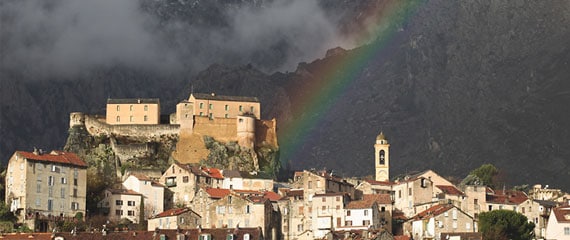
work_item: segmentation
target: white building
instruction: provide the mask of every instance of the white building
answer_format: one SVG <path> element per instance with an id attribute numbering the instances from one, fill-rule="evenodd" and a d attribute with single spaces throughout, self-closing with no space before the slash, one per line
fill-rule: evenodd
<path id="1" fill-rule="evenodd" d="M 104 199 L 99 202 L 99 207 L 105 215 L 106 213 L 109 220 L 114 222 L 118 222 L 122 219 L 127 219 L 133 223 L 139 223 L 141 211 L 141 203 L 143 196 L 139 193 L 132 190 L 122 189 L 106 189 Z"/>
<path id="2" fill-rule="evenodd" d="M 551 212 L 546 229 L 546 236 L 545 234 L 546 239 L 570 240 L 570 206 L 555 208 Z"/>
<path id="3" fill-rule="evenodd" d="M 145 219 L 156 214 L 160 213 L 164 211 L 164 191 L 165 187 L 163 185 L 153 181 L 145 175 L 139 174 L 132 174 L 125 179 L 122 184 L 123 188 L 132 190 L 141 194 L 144 196 L 144 203 Z"/>

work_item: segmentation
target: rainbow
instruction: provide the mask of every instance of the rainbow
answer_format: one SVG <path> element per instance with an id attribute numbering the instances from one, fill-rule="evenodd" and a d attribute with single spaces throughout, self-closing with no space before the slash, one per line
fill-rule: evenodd
<path id="1" fill-rule="evenodd" d="M 352 50 L 350 54 L 315 61 L 308 70 L 311 79 L 302 82 L 303 77 L 301 73 L 301 81 L 294 81 L 295 85 L 287 86 L 293 92 L 299 89 L 303 89 L 303 93 L 298 96 L 291 96 L 291 104 L 292 114 L 295 118 L 281 128 L 279 137 L 281 153 L 280 157 L 282 166 L 295 163 L 300 156 L 299 151 L 317 125 L 354 80 L 358 78 L 363 69 L 367 67 L 370 61 L 381 54 L 395 34 L 410 18 L 424 1 L 420 0 L 388 0 L 370 9 L 365 14 L 360 29 L 364 29 L 356 38 L 367 42 L 371 37 L 375 39 L 368 44 L 361 42 L 356 44 L 361 47 Z M 288 166 L 292 169 L 299 169 L 300 166 Z"/>

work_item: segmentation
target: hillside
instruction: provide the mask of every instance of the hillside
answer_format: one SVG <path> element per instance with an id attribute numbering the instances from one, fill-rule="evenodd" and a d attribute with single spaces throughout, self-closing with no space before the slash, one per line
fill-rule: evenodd
<path id="1" fill-rule="evenodd" d="M 6 141 L 0 147 L 0 156 L 5 160 L 15 149 L 29 149 L 35 146 L 49 149 L 62 147 L 66 136 L 68 113 L 74 111 L 102 113 L 106 97 L 161 97 L 164 112 L 173 112 L 175 102 L 187 97 L 189 91 L 237 95 L 256 95 L 262 100 L 262 118 L 278 118 L 280 137 L 289 134 L 290 124 L 301 118 L 316 122 L 315 127 L 304 136 L 298 136 L 305 142 L 295 148 L 294 158 L 285 159 L 291 168 L 328 168 L 347 175 L 370 175 L 374 138 L 382 129 L 391 143 L 392 175 L 431 168 L 445 176 L 461 176 L 484 163 L 492 163 L 504 171 L 505 178 L 513 184 L 540 183 L 569 190 L 570 159 L 570 115 L 567 110 L 570 94 L 570 44 L 570 3 L 566 1 L 537 2 L 533 1 L 454 1 L 432 0 L 422 1 L 405 22 L 388 38 L 378 39 L 383 45 L 377 50 L 377 42 L 325 58 L 325 50 L 318 49 L 319 55 L 315 55 L 314 43 L 322 39 L 315 38 L 310 45 L 295 45 L 293 39 L 261 44 L 257 50 L 250 46 L 245 53 L 223 47 L 211 49 L 199 64 L 169 74 L 123 66 L 86 71 L 77 77 L 52 77 L 34 80 L 28 73 L 5 67 L 0 70 L 0 134 Z M 324 101 L 331 106 L 328 110 L 313 114 L 303 101 L 313 94 L 311 84 L 328 81 L 318 71 L 371 50 L 378 51 L 375 56 L 354 71 L 350 83 L 342 86 L 343 93 Z M 214 1 L 200 10 L 189 11 L 204 13 L 197 19 L 186 13 L 190 5 L 176 5 L 187 1 L 166 1 L 164 5 L 151 7 L 165 21 L 195 21 L 203 26 L 231 29 L 226 19 L 215 13 L 243 7 L 237 3 Z M 359 17 L 368 8 L 382 8 L 387 1 L 340 1 L 322 1 L 319 6 L 340 32 L 349 34 L 364 23 Z M 308 62 L 298 64 L 295 70 L 287 68 L 292 60 Z M 337 68 L 337 75 L 348 74 L 344 68 Z M 302 46 L 310 48 L 311 54 L 303 54 Z M 299 53 L 294 57 L 284 57 L 283 53 Z M 231 56 L 217 53 L 228 50 Z M 257 2 L 239 1 L 245 4 Z"/>

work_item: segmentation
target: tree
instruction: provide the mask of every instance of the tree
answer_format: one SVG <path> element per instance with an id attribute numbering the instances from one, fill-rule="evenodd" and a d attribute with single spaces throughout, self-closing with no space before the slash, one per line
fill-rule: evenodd
<path id="1" fill-rule="evenodd" d="M 495 177 L 499 172 L 499 171 L 494 165 L 490 164 L 484 164 L 479 167 L 479 168 L 472 170 L 468 176 L 463 180 L 462 185 L 484 185 L 493 188 L 495 187 Z"/>
<path id="2" fill-rule="evenodd" d="M 493 210 L 495 211 L 486 212 L 479 214 L 479 230 L 483 235 L 483 239 L 512 240 L 529 240 L 534 238 L 534 223 L 528 221 L 528 220 L 523 214 L 508 210 Z"/>

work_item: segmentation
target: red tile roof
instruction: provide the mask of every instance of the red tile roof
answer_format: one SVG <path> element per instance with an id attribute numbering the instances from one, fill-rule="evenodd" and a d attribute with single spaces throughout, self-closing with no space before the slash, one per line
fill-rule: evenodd
<path id="1" fill-rule="evenodd" d="M 364 200 L 368 199 L 372 199 L 376 201 L 379 204 L 391 204 L 392 202 L 392 200 L 390 194 L 364 194 L 363 197 Z"/>
<path id="2" fill-rule="evenodd" d="M 502 191 L 504 190 L 497 190 L 493 192 L 495 193 L 487 193 L 486 197 L 486 201 L 489 203 L 502 204 L 511 204 L 518 205 L 524 202 L 528 199 L 528 196 L 523 192 L 522 191 L 510 190 Z"/>
<path id="3" fill-rule="evenodd" d="M 387 181 L 379 181 L 371 180 L 367 180 L 365 181 L 371 184 L 371 185 L 375 185 L 390 186 L 394 184 L 393 182 Z"/>
<path id="4" fill-rule="evenodd" d="M 439 215 L 455 207 L 451 204 L 438 204 L 427 209 L 422 212 L 419 213 L 413 217 L 412 218 L 412 219 L 417 220 L 428 219 L 435 216 Z"/>
<path id="5" fill-rule="evenodd" d="M 230 190 L 228 189 L 209 188 L 208 188 L 205 191 L 209 194 L 211 198 L 222 198 L 230 194 Z"/>
<path id="6" fill-rule="evenodd" d="M 266 191 L 268 192 L 265 192 L 263 197 L 268 199 L 273 202 L 277 201 L 281 199 L 281 196 L 280 195 L 276 193 L 271 191 Z"/>
<path id="7" fill-rule="evenodd" d="M 559 207 L 553 209 L 554 214 L 556 217 L 557 222 L 562 223 L 570 223 L 570 207 Z"/>
<path id="8" fill-rule="evenodd" d="M 175 209 L 170 209 L 160 213 L 153 217 L 151 218 L 158 218 L 172 216 L 176 216 L 193 210 L 189 209 L 190 208 L 173 208 Z"/>
<path id="9" fill-rule="evenodd" d="M 131 173 L 130 175 L 135 177 L 140 181 L 151 181 L 151 179 L 147 176 L 143 174 L 137 173 Z"/>
<path id="10" fill-rule="evenodd" d="M 88 167 L 87 163 L 80 159 L 76 154 L 68 152 L 58 151 L 55 150 L 49 153 L 39 154 L 35 154 L 32 152 L 18 151 L 15 153 L 29 160 L 33 160 L 43 162 L 47 162 L 63 164 L 76 166 L 81 167 Z"/>
<path id="11" fill-rule="evenodd" d="M 440 189 L 444 193 L 448 195 L 452 195 L 462 196 L 466 195 L 454 186 L 450 185 L 436 185 L 436 187 Z"/>
<path id="12" fill-rule="evenodd" d="M 212 177 L 218 179 L 224 179 L 224 178 L 220 170 L 216 168 L 205 168 L 205 166 L 202 170 L 209 174 Z"/>
<path id="13" fill-rule="evenodd" d="M 408 236 L 402 235 L 396 235 L 398 236 L 394 236 L 394 240 L 409 240 L 412 239 Z"/>
<path id="14" fill-rule="evenodd" d="M 391 198 L 389 194 L 364 194 L 362 200 L 354 201 L 349 202 L 346 207 L 348 209 L 360 209 L 371 208 L 375 202 L 378 204 L 391 204 Z"/>

